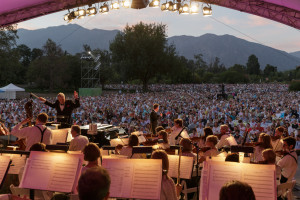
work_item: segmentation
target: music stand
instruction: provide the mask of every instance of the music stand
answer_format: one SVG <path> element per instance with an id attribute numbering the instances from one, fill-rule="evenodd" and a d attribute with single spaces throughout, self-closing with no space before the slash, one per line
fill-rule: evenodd
<path id="1" fill-rule="evenodd" d="M 9 150 L 0 150 L 0 154 L 4 153 L 5 154 L 20 154 L 21 156 L 24 155 L 30 155 L 30 151 L 21 151 L 17 150 L 19 151 Z"/>
<path id="2" fill-rule="evenodd" d="M 232 145 L 230 149 L 232 153 L 244 152 L 245 153 L 252 153 L 254 152 L 254 148 L 253 147 L 243 146 L 238 146 L 234 145 L 233 147 Z"/>
<path id="3" fill-rule="evenodd" d="M 110 151 L 114 151 L 115 149 L 115 147 L 113 146 L 103 145 L 105 146 L 102 146 L 103 151 L 104 150 L 108 150 L 108 155 L 110 155 Z"/>
<path id="4" fill-rule="evenodd" d="M 133 158 L 131 157 L 135 154 L 152 154 L 153 148 L 152 150 L 152 146 L 148 147 L 149 146 L 135 146 L 133 147 L 132 148 L 132 154 L 130 158 Z"/>
<path id="5" fill-rule="evenodd" d="M 58 151 L 56 150 L 61 151 L 67 152 L 69 148 L 69 146 L 67 145 L 46 145 L 46 149 L 52 151 Z"/>

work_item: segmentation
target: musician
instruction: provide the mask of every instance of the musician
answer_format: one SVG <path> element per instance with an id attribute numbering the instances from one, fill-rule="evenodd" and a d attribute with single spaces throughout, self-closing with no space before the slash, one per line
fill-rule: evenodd
<path id="1" fill-rule="evenodd" d="M 74 96 L 75 102 L 74 102 L 71 100 L 65 100 L 65 96 L 63 93 L 59 93 L 55 102 L 56 103 L 52 103 L 48 101 L 44 98 L 43 97 L 39 97 L 39 100 L 43 102 L 44 104 L 56 109 L 57 113 L 57 121 L 63 123 L 70 125 L 72 124 L 72 120 L 71 115 L 72 115 L 72 111 L 77 108 L 81 106 L 80 105 L 78 94 L 75 90 L 74 92 Z"/>
<path id="2" fill-rule="evenodd" d="M 160 200 L 177 200 L 179 195 L 180 195 L 181 189 L 182 189 L 180 185 L 175 185 L 174 181 L 168 175 L 169 165 L 169 161 L 168 156 L 165 151 L 161 150 L 157 150 L 153 152 L 151 158 L 154 159 L 161 159 L 162 161 L 162 171 L 163 177 L 162 175 L 161 191 Z"/>
<path id="3" fill-rule="evenodd" d="M 281 169 L 281 176 L 280 183 L 290 182 L 293 178 L 296 173 L 298 165 L 297 160 L 297 155 L 294 149 L 295 147 L 296 142 L 295 138 L 289 136 L 283 139 L 283 146 L 284 154 L 282 158 L 277 162 L 277 164 Z"/>
<path id="4" fill-rule="evenodd" d="M 229 130 L 229 129 L 228 125 L 224 124 L 226 125 L 221 125 L 220 127 L 220 131 L 221 137 L 217 145 L 216 146 L 217 149 L 219 149 L 225 146 L 237 145 L 236 141 L 234 137 L 230 135 Z"/>
<path id="5" fill-rule="evenodd" d="M 86 170 L 80 177 L 78 183 L 78 195 L 80 200 L 107 200 L 109 196 L 109 193 L 111 181 L 108 171 L 102 167 L 94 167 L 96 168 L 91 168 Z"/>
<path id="6" fill-rule="evenodd" d="M 204 131 L 204 136 L 200 137 L 200 139 L 198 143 L 198 146 L 201 148 L 205 146 L 206 139 L 209 135 L 213 135 L 213 131 L 211 127 L 205 127 L 203 131 Z"/>
<path id="7" fill-rule="evenodd" d="M 98 163 L 101 156 L 101 153 L 99 147 L 94 143 L 89 143 L 89 144 L 85 146 L 82 152 L 84 155 L 84 160 L 88 162 L 88 164 L 82 168 L 81 174 L 82 173 L 88 169 L 91 168 L 95 167 L 99 167 L 100 166 L 99 163 Z"/>
<path id="8" fill-rule="evenodd" d="M 139 141 L 137 136 L 135 135 L 130 135 L 129 139 L 128 146 L 125 146 L 121 149 L 120 154 L 120 155 L 124 155 L 128 157 L 129 158 L 144 158 L 142 154 L 132 154 L 133 147 L 135 146 L 139 146 Z"/>
<path id="9" fill-rule="evenodd" d="M 158 148 L 165 149 L 169 149 L 170 147 L 169 141 L 168 139 L 168 135 L 166 131 L 162 130 L 158 132 L 158 139 L 162 139 L 163 141 L 163 143 L 159 143 L 158 146 Z"/>
<path id="10" fill-rule="evenodd" d="M 158 120 L 162 115 L 163 114 L 159 115 L 158 113 L 159 109 L 159 104 L 154 104 L 153 107 L 153 109 L 150 114 L 150 123 L 152 134 L 156 135 L 156 131 L 155 128 L 156 128 L 158 124 Z"/>
<path id="11" fill-rule="evenodd" d="M 25 151 L 29 151 L 32 145 L 39 142 L 46 144 L 52 144 L 52 133 L 50 129 L 45 126 L 46 123 L 48 119 L 48 115 L 45 113 L 40 113 L 37 117 L 35 126 L 28 127 L 22 128 L 22 126 L 26 124 L 30 121 L 29 117 L 21 122 L 15 126 L 11 132 L 11 135 L 13 135 L 19 138 L 26 138 L 26 146 Z"/>
<path id="12" fill-rule="evenodd" d="M 219 193 L 219 200 L 255 200 L 256 198 L 251 186 L 249 184 L 235 180 L 230 180 L 232 181 L 229 181 L 223 185 Z"/>
<path id="13" fill-rule="evenodd" d="M 209 147 L 210 149 L 203 153 L 203 157 L 202 155 L 199 161 L 200 163 L 206 160 L 206 157 L 213 157 L 218 155 L 219 153 L 218 149 L 216 147 L 217 142 L 218 144 L 218 140 L 217 136 L 211 135 L 210 135 L 206 138 L 205 147 Z"/>
<path id="14" fill-rule="evenodd" d="M 279 127 L 275 129 L 275 137 L 273 138 L 271 144 L 272 142 L 273 149 L 275 152 L 280 151 L 284 150 L 283 149 L 283 139 L 282 141 L 284 131 L 284 127 L 280 126 Z"/>
<path id="15" fill-rule="evenodd" d="M 183 138 L 180 140 L 180 144 L 182 147 L 182 156 L 194 157 L 193 158 L 195 162 L 196 159 L 196 153 L 195 155 L 192 151 L 193 149 L 192 141 L 188 138 Z"/>
<path id="16" fill-rule="evenodd" d="M 87 137 L 81 135 L 81 130 L 79 126 L 77 125 L 73 125 L 71 128 L 71 134 L 73 138 L 70 143 L 69 150 L 70 151 L 82 151 L 87 144 L 88 146 L 89 141 Z"/>
<path id="17" fill-rule="evenodd" d="M 178 144 L 181 138 L 189 138 L 189 136 L 185 128 L 184 126 L 183 128 L 183 123 L 182 119 L 175 119 L 174 121 L 174 125 L 171 129 L 172 131 L 170 135 L 169 134 L 169 139 L 170 145 L 174 145 Z"/>
<path id="18" fill-rule="evenodd" d="M 254 145 L 254 162 L 258 162 L 263 160 L 262 154 L 263 150 L 268 149 L 273 149 L 271 142 L 271 137 L 265 133 L 261 133 L 259 136 L 258 143 L 255 147 Z"/>

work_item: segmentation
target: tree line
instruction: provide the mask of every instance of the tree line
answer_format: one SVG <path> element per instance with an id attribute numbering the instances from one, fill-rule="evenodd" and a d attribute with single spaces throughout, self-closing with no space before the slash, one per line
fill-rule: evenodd
<path id="1" fill-rule="evenodd" d="M 169 84 L 188 83 L 246 83 L 269 82 L 288 82 L 296 79 L 300 79 L 300 66 L 293 70 L 282 72 L 278 71 L 276 66 L 267 65 L 262 69 L 255 54 L 249 56 L 246 65 L 236 64 L 228 68 L 223 65 L 218 57 L 207 63 L 201 54 L 194 55 L 194 59 L 188 59 L 177 54 L 175 45 L 167 43 L 166 25 L 160 24 L 145 24 L 141 22 L 132 26 L 126 26 L 123 31 L 119 32 L 111 43 L 109 50 L 91 49 L 88 45 L 84 45 L 84 52 L 72 55 L 65 51 L 60 46 L 50 39 L 47 40 L 41 49 L 37 48 L 31 49 L 24 44 L 16 45 L 17 31 L 15 27 L 11 26 L 0 28 L 0 86 L 10 83 L 23 84 L 28 88 L 45 90 L 51 92 L 56 90 L 69 91 L 80 88 L 81 78 L 81 70 L 82 62 L 81 57 L 89 51 L 94 55 L 100 56 L 97 62 L 92 60 L 90 64 L 96 65 L 100 63 L 98 70 L 100 70 L 100 83 L 99 87 L 105 88 L 105 84 L 112 83 L 123 83 L 142 84 L 145 91 L 150 83 L 165 83 Z"/>

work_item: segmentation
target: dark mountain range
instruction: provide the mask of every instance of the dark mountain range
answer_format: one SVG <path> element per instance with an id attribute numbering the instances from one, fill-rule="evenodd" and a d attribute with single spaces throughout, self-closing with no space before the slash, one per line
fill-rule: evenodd
<path id="1" fill-rule="evenodd" d="M 289 54 L 289 53 L 266 46 L 248 41 L 229 35 L 218 36 L 213 34 L 205 34 L 199 37 L 189 36 L 175 36 L 168 38 L 169 44 L 175 44 L 178 54 L 184 56 L 189 59 L 193 59 L 195 54 L 203 54 L 205 60 L 208 64 L 218 56 L 222 62 L 227 68 L 235 64 L 246 64 L 249 56 L 254 53 L 258 58 L 262 69 L 268 64 L 278 67 L 278 70 L 282 71 L 295 68 L 295 67 L 300 65 L 300 51 Z M 68 24 L 70 25 L 65 25 L 34 30 L 19 29 L 18 32 L 19 38 L 17 41 L 18 44 L 24 44 L 32 48 L 41 48 L 45 43 L 48 38 L 61 45 L 62 48 L 72 54 L 78 53 L 83 51 L 83 44 L 87 44 L 91 46 L 92 49 L 98 48 L 108 50 L 110 41 L 112 41 L 119 30 L 107 30 L 95 29 L 89 30 L 75 24 Z"/>

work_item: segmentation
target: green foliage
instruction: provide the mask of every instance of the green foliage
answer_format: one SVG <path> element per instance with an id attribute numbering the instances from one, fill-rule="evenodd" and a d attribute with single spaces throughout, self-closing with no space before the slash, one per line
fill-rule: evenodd
<path id="1" fill-rule="evenodd" d="M 161 24 L 145 24 L 141 22 L 140 23 L 132 26 L 127 25 L 123 31 L 118 33 L 115 38 L 110 44 L 110 48 L 112 55 L 112 60 L 116 69 L 120 72 L 123 79 L 128 81 L 136 79 L 140 79 L 143 84 L 143 89 L 147 90 L 148 83 L 151 78 L 160 73 L 167 73 L 167 67 L 170 66 L 170 60 L 172 63 L 172 59 L 174 52 L 173 46 L 168 46 L 167 43 L 166 26 Z"/>
<path id="2" fill-rule="evenodd" d="M 219 79 L 218 79 L 220 83 L 227 83 L 231 84 L 238 83 L 247 83 L 249 81 L 247 76 L 244 74 L 242 74 L 239 72 L 231 70 L 227 70 L 229 71 L 222 72 L 219 76 Z"/>
<path id="3" fill-rule="evenodd" d="M 253 54 L 249 56 L 247 64 L 247 70 L 250 75 L 255 74 L 255 75 L 259 75 L 260 73 L 260 65 L 258 61 L 258 58 L 254 55 Z"/>
<path id="4" fill-rule="evenodd" d="M 292 81 L 289 86 L 289 90 L 292 91 L 300 91 L 300 80 L 296 80 L 298 81 Z"/>

